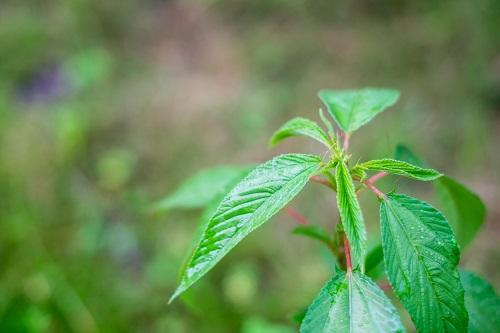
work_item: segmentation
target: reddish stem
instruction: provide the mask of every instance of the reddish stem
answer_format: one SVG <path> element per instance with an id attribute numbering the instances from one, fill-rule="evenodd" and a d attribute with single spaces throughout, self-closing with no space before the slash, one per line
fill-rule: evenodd
<path id="1" fill-rule="evenodd" d="M 314 182 L 324 185 L 330 188 L 332 188 L 332 185 L 328 179 L 323 178 L 319 176 L 311 176 L 309 179 Z"/>
<path id="2" fill-rule="evenodd" d="M 363 183 L 373 192 L 381 199 L 386 199 L 386 195 L 372 184 L 369 180 L 365 180 Z"/>
<path id="3" fill-rule="evenodd" d="M 351 133 L 348 132 L 344 134 L 343 148 L 344 152 L 348 152 L 347 151 L 349 147 Z"/>
<path id="4" fill-rule="evenodd" d="M 368 182 L 372 183 L 372 184 L 379 180 L 380 179 L 388 175 L 388 173 L 383 171 L 384 172 L 379 172 L 369 178 L 368 177 Z"/>
<path id="5" fill-rule="evenodd" d="M 349 242 L 346 235 L 344 233 L 343 238 L 344 251 L 346 260 L 346 268 L 349 275 L 352 271 L 352 270 L 351 251 Z"/>
<path id="6" fill-rule="evenodd" d="M 302 225 L 308 225 L 309 223 L 307 219 L 297 211 L 294 209 L 290 207 L 285 207 L 283 211 L 298 223 Z"/>

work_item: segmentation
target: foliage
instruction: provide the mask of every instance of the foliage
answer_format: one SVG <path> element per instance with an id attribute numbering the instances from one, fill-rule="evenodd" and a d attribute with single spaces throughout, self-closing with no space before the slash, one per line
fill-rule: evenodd
<path id="1" fill-rule="evenodd" d="M 272 137 L 271 144 L 275 144 L 289 137 L 306 135 L 328 147 L 329 157 L 300 154 L 281 155 L 256 167 L 248 175 L 245 169 L 214 169 L 199 173 L 162 201 L 163 208 L 201 206 L 212 200 L 200 222 L 192 253 L 182 271 L 180 284 L 170 301 L 179 296 L 207 273 L 245 237 L 268 220 L 292 200 L 311 179 L 336 191 L 339 220 L 335 233 L 330 233 L 319 226 L 310 224 L 296 212 L 288 211 L 301 224 L 292 232 L 320 242 L 330 250 L 336 259 L 334 274 L 307 311 L 301 325 L 300 332 L 405 332 L 395 306 L 375 281 L 387 277 L 392 289 L 410 315 L 418 331 L 426 333 L 443 332 L 464 332 L 475 327 L 493 327 L 488 318 L 479 314 L 477 308 L 480 296 L 484 295 L 485 307 L 493 311 L 499 311 L 496 293 L 485 282 L 471 274 L 463 273 L 461 281 L 457 267 L 460 259 L 460 252 L 455 235 L 475 233 L 484 220 L 484 206 L 478 196 L 457 182 L 433 169 L 424 167 L 420 159 L 404 146 L 397 146 L 395 159 L 383 158 L 352 164 L 348 150 L 351 134 L 397 101 L 400 93 L 392 89 L 365 88 L 361 90 L 337 91 L 323 90 L 318 94 L 343 134 L 335 133 L 333 126 L 320 109 L 320 118 L 327 128 L 326 133 L 316 122 L 303 118 L 295 118 L 283 125 Z M 448 215 L 454 222 L 455 233 L 443 214 L 426 202 L 403 194 L 381 192 L 374 184 L 377 180 L 391 174 L 422 181 L 436 181 Z M 367 255 L 366 230 L 358 195 L 365 189 L 371 190 L 380 202 L 381 245 L 376 245 Z M 235 183 L 225 196 L 216 195 L 231 182 Z M 462 238 L 458 240 L 465 245 L 473 237 Z M 377 268 L 383 260 L 386 274 Z M 369 171 L 380 171 L 375 176 L 367 177 Z"/>

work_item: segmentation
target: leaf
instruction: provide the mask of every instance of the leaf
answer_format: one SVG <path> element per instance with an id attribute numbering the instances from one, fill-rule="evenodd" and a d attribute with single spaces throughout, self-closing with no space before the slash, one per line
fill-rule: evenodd
<path id="1" fill-rule="evenodd" d="M 379 244 L 369 251 L 366 257 L 365 264 L 365 274 L 371 278 L 376 279 L 383 275 L 383 253 L 382 246 L 383 245 Z"/>
<path id="2" fill-rule="evenodd" d="M 332 124 L 326 117 L 322 109 L 320 107 L 319 111 L 319 115 L 323 123 L 327 129 L 328 131 L 328 135 L 335 141 L 337 140 L 335 132 Z"/>
<path id="3" fill-rule="evenodd" d="M 356 130 L 373 119 L 379 113 L 383 111 L 387 108 L 395 104 L 398 99 L 400 94 L 397 90 L 390 89 L 370 88 L 365 88 L 360 90 L 340 90 L 336 91 L 326 90 L 321 90 L 318 94 L 319 97 L 326 106 L 329 112 L 341 129 L 345 132 L 352 132 Z"/>
<path id="4" fill-rule="evenodd" d="M 207 204 L 197 222 L 196 228 L 194 234 L 194 235 L 181 268 L 179 272 L 179 278 L 180 280 L 185 273 L 188 263 L 192 256 L 209 222 L 211 217 L 213 216 L 221 202 L 225 194 L 218 194 L 211 202 Z M 237 184 L 233 184 L 233 186 Z"/>
<path id="5" fill-rule="evenodd" d="M 423 167 L 425 167 L 425 163 L 417 156 L 407 147 L 403 145 L 399 144 L 396 147 L 395 151 L 395 155 L 394 155 L 396 160 L 400 160 L 416 166 Z"/>
<path id="6" fill-rule="evenodd" d="M 436 179 L 443 175 L 437 171 L 433 169 L 426 169 L 410 164 L 406 162 L 392 159 L 379 159 L 377 160 L 373 160 L 360 164 L 359 167 L 364 168 L 369 170 L 384 171 L 395 174 L 423 181 L 428 181 Z"/>
<path id="7" fill-rule="evenodd" d="M 300 333 L 381 333 L 404 332 L 404 328 L 395 308 L 383 292 L 371 279 L 359 272 L 355 271 L 349 274 L 339 271 L 323 288 L 308 310 L 300 328 Z"/>
<path id="8" fill-rule="evenodd" d="M 328 148 L 332 147 L 332 142 L 326 133 L 320 128 L 318 124 L 308 119 L 298 117 L 291 120 L 286 123 L 279 129 L 274 133 L 270 141 L 270 145 L 274 145 L 282 141 L 283 139 L 294 136 L 306 136 L 314 139 L 323 144 Z"/>
<path id="9" fill-rule="evenodd" d="M 460 272 L 461 279 L 465 292 L 465 302 L 469 315 L 469 320 L 468 333 L 495 333 L 499 331 L 500 325 L 500 299 L 491 285 L 485 280 L 473 273 L 462 269 Z"/>
<path id="10" fill-rule="evenodd" d="M 257 167 L 231 190 L 224 198 L 209 222 L 189 262 L 183 275 L 179 286 L 170 300 L 171 301 L 205 274 L 214 266 L 236 245 L 251 232 L 268 220 L 297 195 L 307 182 L 310 176 L 318 172 L 322 164 L 321 160 L 318 156 L 302 154 L 288 154 L 279 156 Z"/>
<path id="11" fill-rule="evenodd" d="M 419 332 L 423 333 L 466 332 L 468 318 L 464 303 L 464 293 L 456 267 L 459 261 L 459 250 L 450 227 L 442 214 L 427 203 L 404 195 L 394 194 L 388 194 L 381 204 L 380 212 L 382 243 L 387 275 L 392 287 L 396 294 L 410 314 Z"/>
<path id="12" fill-rule="evenodd" d="M 330 237 L 326 231 L 322 228 L 318 226 L 312 225 L 306 225 L 304 226 L 298 226 L 293 229 L 293 234 L 300 235 L 312 238 L 320 241 L 329 245 L 332 241 Z"/>
<path id="13" fill-rule="evenodd" d="M 478 231 L 485 221 L 486 209 L 484 204 L 478 195 L 474 193 L 464 186 L 450 177 L 444 176 L 437 181 L 436 186 L 436 190 L 443 207 L 444 214 L 447 217 L 455 232 L 457 240 L 462 249 L 466 247 L 474 238 Z"/>
<path id="14" fill-rule="evenodd" d="M 452 227 L 459 245 L 463 249 L 471 242 L 485 221 L 486 212 L 486 208 L 480 197 L 458 181 L 448 176 L 441 176 L 435 184 L 435 189 L 442 206 L 444 213 Z M 396 151 L 396 158 L 420 166 L 426 165 L 405 146 L 398 145 Z"/>
<path id="15" fill-rule="evenodd" d="M 205 206 L 214 198 L 228 191 L 229 186 L 245 176 L 253 168 L 249 166 L 219 166 L 200 171 L 186 180 L 172 193 L 154 205 L 155 211 L 161 211 L 176 208 L 199 208 Z"/>
<path id="16" fill-rule="evenodd" d="M 355 192 L 355 188 L 350 173 L 346 164 L 342 161 L 338 165 L 336 169 L 337 195 L 337 203 L 342 225 L 349 241 L 353 258 L 353 267 L 364 264 L 364 256 L 366 249 L 366 232 L 361 209 Z"/>

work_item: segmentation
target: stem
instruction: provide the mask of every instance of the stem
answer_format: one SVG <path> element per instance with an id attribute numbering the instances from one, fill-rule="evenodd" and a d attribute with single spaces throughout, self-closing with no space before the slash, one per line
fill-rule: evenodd
<path id="1" fill-rule="evenodd" d="M 294 209 L 290 207 L 285 207 L 284 210 L 284 212 L 297 222 L 298 224 L 303 225 L 309 225 L 309 221 L 302 215 L 297 211 Z"/>
<path id="2" fill-rule="evenodd" d="M 365 180 L 363 183 L 373 192 L 374 192 L 375 195 L 381 199 L 386 199 L 386 195 L 372 184 L 369 180 Z"/>
<path id="3" fill-rule="evenodd" d="M 343 147 L 344 153 L 346 153 L 349 147 L 350 138 L 351 134 L 350 132 L 346 132 L 344 135 Z"/>
<path id="4" fill-rule="evenodd" d="M 368 182 L 372 183 L 372 184 L 379 180 L 380 179 L 388 175 L 388 173 L 383 171 L 384 172 L 379 172 L 369 178 L 368 177 Z"/>
<path id="5" fill-rule="evenodd" d="M 349 275 L 352 271 L 352 270 L 351 251 L 349 242 L 346 235 L 345 236 L 345 232 L 343 236 L 344 250 L 346 261 L 346 266 L 347 272 Z"/>
<path id="6" fill-rule="evenodd" d="M 333 187 L 331 183 L 328 179 L 323 178 L 319 176 L 311 176 L 309 179 L 314 182 L 324 185 L 332 189 L 333 189 Z"/>

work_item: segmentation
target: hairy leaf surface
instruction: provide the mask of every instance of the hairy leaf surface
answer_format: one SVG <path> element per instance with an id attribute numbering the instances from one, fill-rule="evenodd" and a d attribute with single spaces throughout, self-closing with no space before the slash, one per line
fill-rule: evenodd
<path id="1" fill-rule="evenodd" d="M 355 188 L 348 168 L 345 162 L 340 162 L 336 169 L 337 195 L 337 203 L 342 225 L 344 229 L 351 246 L 351 251 L 353 259 L 353 268 L 357 265 L 363 265 L 366 248 L 366 232 L 361 209 L 355 192 Z"/>
<path id="2" fill-rule="evenodd" d="M 340 271 L 323 287 L 315 300 L 309 307 L 300 329 L 300 333 L 383 333 L 404 332 L 404 328 L 396 310 L 384 293 L 371 279 L 359 272 L 355 271 L 350 275 Z"/>
<path id="3" fill-rule="evenodd" d="M 319 156 L 300 154 L 288 154 L 279 156 L 259 166 L 252 171 L 226 195 L 209 221 L 193 254 L 187 265 L 180 284 L 171 300 L 187 289 L 224 257 L 232 248 L 251 232 L 268 220 L 296 196 L 308 181 L 310 176 L 318 172 L 322 164 Z"/>
<path id="4" fill-rule="evenodd" d="M 369 170 L 384 171 L 394 174 L 404 176 L 415 179 L 424 181 L 428 181 L 436 179 L 443 175 L 437 171 L 433 169 L 427 169 L 416 166 L 403 161 L 396 160 L 392 159 L 376 159 L 378 160 L 373 160 L 360 164 L 359 167 L 364 168 Z"/>
<path id="5" fill-rule="evenodd" d="M 353 132 L 374 118 L 379 113 L 383 111 L 387 108 L 395 104 L 399 97 L 399 91 L 391 89 L 366 88 L 359 90 L 340 90 L 336 91 L 328 90 L 321 90 L 318 94 L 319 97 L 327 107 L 327 109 L 339 126 L 345 132 Z"/>
<path id="6" fill-rule="evenodd" d="M 457 240 L 462 249 L 466 247 L 474 238 L 485 220 L 486 210 L 485 206 L 479 196 L 471 191 L 466 187 L 450 177 L 444 176 L 437 181 L 436 188 L 445 215 L 454 229 Z"/>
<path id="7" fill-rule="evenodd" d="M 451 229 L 443 215 L 427 203 L 404 195 L 394 194 L 388 194 L 381 204 L 380 211 L 382 242 L 387 276 L 396 294 L 410 314 L 419 332 L 426 333 L 455 332 L 466 332 L 468 317 L 464 304 L 464 293 L 457 269 L 457 265 L 459 261 L 459 250 Z"/>
<path id="8" fill-rule="evenodd" d="M 216 197 L 228 191 L 228 186 L 232 185 L 236 181 L 244 177 L 250 171 L 252 167 L 248 166 L 219 166 L 200 171 L 183 182 L 174 192 L 163 199 L 155 205 L 155 209 L 159 211 L 177 208 L 199 208 L 205 206 Z"/>
<path id="9" fill-rule="evenodd" d="M 279 129 L 274 133 L 270 141 L 270 145 L 274 145 L 289 137 L 298 136 L 306 136 L 311 138 L 323 144 L 329 149 L 332 145 L 331 141 L 328 136 L 319 125 L 315 122 L 305 118 L 297 117 L 287 122 Z"/>
<path id="10" fill-rule="evenodd" d="M 485 280 L 473 273 L 462 269 L 460 273 L 462 283 L 465 291 L 465 302 L 469 315 L 469 324 L 468 333 L 495 333 L 499 331 L 500 327 L 500 299 L 491 285 Z"/>

